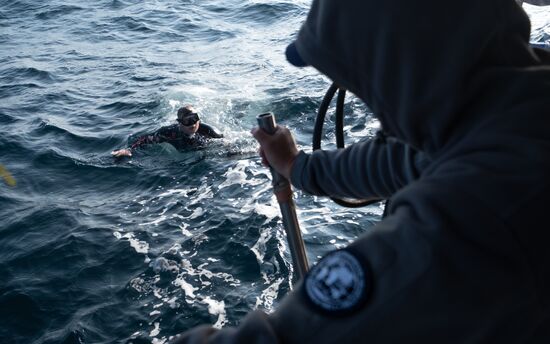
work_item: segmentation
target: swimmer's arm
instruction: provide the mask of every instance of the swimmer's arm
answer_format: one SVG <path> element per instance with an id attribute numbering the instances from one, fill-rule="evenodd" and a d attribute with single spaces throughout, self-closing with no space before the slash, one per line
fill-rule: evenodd
<path id="1" fill-rule="evenodd" d="M 201 123 L 199 127 L 199 133 L 200 133 L 205 136 L 212 138 L 222 138 L 224 137 L 223 134 L 218 131 L 213 127 L 209 125 L 202 123 Z"/>
<path id="2" fill-rule="evenodd" d="M 132 151 L 148 144 L 155 143 L 152 135 L 146 135 L 140 137 L 128 148 L 112 151 L 111 154 L 114 158 L 131 157 L 132 155 Z"/>
<path id="3" fill-rule="evenodd" d="M 119 158 L 120 157 L 131 157 L 133 151 L 147 145 L 151 144 L 160 143 L 168 141 L 167 132 L 167 128 L 160 128 L 157 132 L 139 137 L 131 144 L 129 148 L 122 149 L 111 152 L 111 156 Z"/>

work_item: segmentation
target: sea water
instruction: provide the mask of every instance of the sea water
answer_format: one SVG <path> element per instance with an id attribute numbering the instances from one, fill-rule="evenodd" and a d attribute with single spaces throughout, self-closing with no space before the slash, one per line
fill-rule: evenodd
<path id="1" fill-rule="evenodd" d="M 0 164 L 15 178 L 15 187 L 0 180 L 0 343 L 164 343 L 173 335 L 205 322 L 218 328 L 234 325 L 249 311 L 257 308 L 270 313 L 291 287 L 293 271 L 277 203 L 272 194 L 270 175 L 257 158 L 257 144 L 249 133 L 259 113 L 273 111 L 278 121 L 294 130 L 299 147 L 309 150 L 315 114 L 329 81 L 311 68 L 297 69 L 287 64 L 283 52 L 305 18 L 311 1 L 223 0 L 140 1 L 134 0 L 62 1 L 0 0 Z M 296 192 L 296 204 L 310 263 L 334 249 L 343 247 L 379 220 L 384 207 L 379 203 L 360 210 L 341 208 L 330 201 Z M 216 127 L 226 136 L 201 150 L 177 151 L 165 143 L 140 150 L 130 159 L 114 160 L 109 152 L 127 146 L 129 137 L 151 132 L 174 121 L 177 107 L 193 103 L 204 122 Z M 346 143 L 372 136 L 379 126 L 366 107 L 352 96 L 346 100 Z M 533 40 L 548 41 L 550 28 L 547 10 L 526 6 L 533 17 Z M 333 110 L 329 112 L 325 133 L 325 147 L 334 147 Z"/>

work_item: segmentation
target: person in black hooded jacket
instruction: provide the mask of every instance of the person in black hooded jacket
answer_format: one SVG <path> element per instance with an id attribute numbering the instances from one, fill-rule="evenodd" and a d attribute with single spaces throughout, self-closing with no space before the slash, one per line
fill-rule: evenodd
<path id="1" fill-rule="evenodd" d="M 216 330 L 204 325 L 174 338 L 175 343 L 498 343 L 550 343 L 550 226 L 547 214 L 550 201 L 550 52 L 529 46 L 530 22 L 515 0 L 457 1 L 434 1 L 315 0 L 295 42 L 287 48 L 287 59 L 297 66 L 310 65 L 359 97 L 369 106 L 395 144 L 381 144 L 375 140 L 355 144 L 341 150 L 306 153 L 298 150 L 288 129 L 281 127 L 271 136 L 256 128 L 252 133 L 260 143 L 264 159 L 296 187 L 311 193 L 342 197 L 367 198 L 384 193 L 391 201 L 385 218 L 343 250 L 331 252 L 319 261 L 270 316 L 256 310 L 248 315 L 237 328 Z M 428 157 L 420 170 L 401 153 L 409 149 Z"/>

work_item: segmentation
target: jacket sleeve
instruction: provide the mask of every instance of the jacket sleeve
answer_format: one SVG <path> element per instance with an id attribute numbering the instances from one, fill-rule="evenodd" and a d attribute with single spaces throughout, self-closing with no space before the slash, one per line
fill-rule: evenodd
<path id="1" fill-rule="evenodd" d="M 325 151 L 319 150 L 307 155 L 302 150 L 296 159 L 291 174 L 291 182 L 295 187 L 313 195 L 365 199 L 371 198 L 380 199 L 386 199 L 403 187 L 419 177 L 422 169 L 430 162 L 426 155 L 395 139 L 387 137 L 378 137 L 371 140 L 351 145 L 344 149 Z"/>

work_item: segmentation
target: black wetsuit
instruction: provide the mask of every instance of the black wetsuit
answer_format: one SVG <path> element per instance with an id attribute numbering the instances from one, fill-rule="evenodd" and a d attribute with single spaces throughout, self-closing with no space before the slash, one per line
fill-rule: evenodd
<path id="1" fill-rule="evenodd" d="M 203 147 L 211 138 L 221 138 L 224 136 L 207 124 L 200 123 L 198 131 L 195 134 L 191 135 L 186 134 L 181 128 L 179 124 L 175 124 L 163 127 L 151 134 L 138 137 L 131 145 L 130 149 L 134 150 L 149 144 L 153 144 L 166 142 L 171 144 L 177 149 L 194 148 Z"/>

